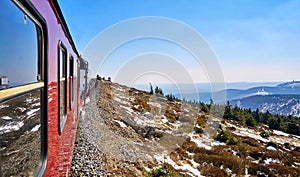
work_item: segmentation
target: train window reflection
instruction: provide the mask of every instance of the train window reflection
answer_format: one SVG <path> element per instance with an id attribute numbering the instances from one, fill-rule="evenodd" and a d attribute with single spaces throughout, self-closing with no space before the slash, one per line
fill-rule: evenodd
<path id="1" fill-rule="evenodd" d="M 66 119 L 67 110 L 66 105 L 67 99 L 66 101 L 67 94 L 66 89 L 67 91 L 67 65 L 67 52 L 65 48 L 62 43 L 60 43 L 59 48 L 59 53 L 58 51 L 59 57 L 59 79 L 60 84 L 59 82 L 60 97 L 59 95 L 60 103 L 59 101 L 60 105 L 60 131 L 62 131 L 62 129 L 65 123 Z"/>
<path id="2" fill-rule="evenodd" d="M 40 89 L 35 91 L 34 91 L 15 98 L 8 101 L 0 104 L 0 143 L 1 170 L 3 176 L 34 176 L 39 164 L 40 160 L 41 135 L 40 131 L 41 127 L 41 108 Z"/>
<path id="3" fill-rule="evenodd" d="M 74 85 L 73 87 L 74 83 L 73 84 L 74 77 L 73 79 L 74 73 L 74 60 L 72 56 L 71 55 L 69 60 L 70 64 L 70 82 L 69 80 L 70 84 L 70 108 L 72 108 L 74 97 Z"/>
<path id="4" fill-rule="evenodd" d="M 15 5 L 10 1 L 0 1 L 0 8 L 6 10 L 0 10 L 0 21 L 1 25 L 0 32 L 0 37 L 1 41 L 0 46 L 0 89 L 3 89 L 35 82 L 37 82 L 38 68 L 38 34 L 37 27 L 32 19 L 23 12 Z"/>

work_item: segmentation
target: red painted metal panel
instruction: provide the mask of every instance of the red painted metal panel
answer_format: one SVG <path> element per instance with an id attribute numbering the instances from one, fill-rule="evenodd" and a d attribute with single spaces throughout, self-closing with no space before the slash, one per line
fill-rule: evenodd
<path id="1" fill-rule="evenodd" d="M 70 91 L 69 82 L 67 88 L 67 103 L 68 107 L 67 111 L 67 119 L 61 135 L 59 133 L 59 116 L 58 81 L 58 77 L 57 73 L 58 69 L 57 49 L 58 41 L 62 41 L 67 49 L 68 57 L 70 53 L 76 61 L 78 59 L 77 51 L 74 51 L 75 46 L 70 43 L 70 36 L 66 36 L 66 33 L 63 29 L 61 21 L 58 18 L 54 8 L 49 1 L 33 0 L 32 2 L 36 8 L 42 15 L 46 21 L 48 30 L 48 40 L 48 83 L 48 154 L 47 167 L 44 176 L 68 176 L 70 171 L 73 151 L 78 122 L 77 116 L 79 97 L 75 94 L 78 94 L 78 85 L 74 83 L 74 102 L 72 109 L 71 111 L 69 107 L 69 96 Z M 74 82 L 77 83 L 77 70 L 74 68 Z M 75 66 L 73 67 L 77 69 L 77 62 L 74 62 Z M 69 61 L 68 64 L 68 69 L 67 73 L 69 73 Z"/>

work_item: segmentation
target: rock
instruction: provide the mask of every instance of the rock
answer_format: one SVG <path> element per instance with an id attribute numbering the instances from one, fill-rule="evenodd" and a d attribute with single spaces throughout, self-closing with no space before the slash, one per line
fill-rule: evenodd
<path id="1" fill-rule="evenodd" d="M 284 147 L 287 149 L 291 149 L 291 147 L 289 143 L 284 143 Z"/>
<path id="2" fill-rule="evenodd" d="M 296 147 L 293 151 L 300 152 L 300 147 Z"/>
<path id="3" fill-rule="evenodd" d="M 274 147 L 276 150 L 278 147 L 278 145 L 276 143 L 270 142 L 265 146 L 268 147 Z"/>

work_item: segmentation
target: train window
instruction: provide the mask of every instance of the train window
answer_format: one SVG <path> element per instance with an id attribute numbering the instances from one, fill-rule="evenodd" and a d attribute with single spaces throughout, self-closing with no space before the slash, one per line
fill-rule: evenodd
<path id="1" fill-rule="evenodd" d="M 33 176 L 37 169 L 40 161 L 41 141 L 40 131 L 41 125 L 41 107 L 40 90 L 37 90 L 14 98 L 2 103 L 0 106 L 0 119 L 1 125 L 0 130 L 1 150 L 1 168 L 3 176 Z"/>
<path id="2" fill-rule="evenodd" d="M 35 23 L 25 14 L 16 7 L 12 2 L 8 1 L 1 1 L 0 4 L 2 10 L 0 12 L 1 25 L 0 32 L 1 45 L 0 50 L 0 89 L 3 89 L 31 83 L 37 82 L 38 77 L 38 48 L 37 43 L 38 39 L 36 27 Z"/>
<path id="3" fill-rule="evenodd" d="M 66 120 L 67 112 L 67 106 L 66 108 L 67 96 L 67 51 L 63 44 L 60 41 L 59 48 L 58 56 L 59 60 L 59 91 L 60 89 L 59 96 L 59 109 L 60 127 L 60 131 L 61 133 Z"/>
<path id="4" fill-rule="evenodd" d="M 70 89 L 69 87 L 70 91 L 70 109 L 72 109 L 73 102 L 74 98 L 74 82 L 73 84 L 74 77 L 73 79 L 74 73 L 74 59 L 71 55 L 69 60 L 70 64 L 70 72 L 69 70 L 70 74 L 70 82 L 69 80 L 70 84 Z"/>
<path id="5" fill-rule="evenodd" d="M 0 1 L 0 5 L 1 9 L 6 9 L 0 11 L 0 23 L 2 24 L 0 30 L 0 122 L 0 176 L 34 176 L 41 168 L 43 157 L 43 135 L 42 133 L 44 125 L 44 110 L 42 105 L 44 90 L 44 74 L 42 69 L 44 64 L 42 56 L 43 45 L 44 41 L 43 36 L 42 26 L 39 22 L 31 13 L 16 1 L 16 4 L 11 1 Z"/>

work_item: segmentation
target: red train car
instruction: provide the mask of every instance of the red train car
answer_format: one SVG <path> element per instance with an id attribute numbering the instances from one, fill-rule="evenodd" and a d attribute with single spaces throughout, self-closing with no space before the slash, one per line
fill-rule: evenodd
<path id="1" fill-rule="evenodd" d="M 0 169 L 0 176 L 68 176 L 70 171 L 75 138 L 78 122 L 78 114 L 80 107 L 80 98 L 79 87 L 81 86 L 80 79 L 80 61 L 84 62 L 79 56 L 57 1 L 45 0 L 18 0 L 8 1 L 0 1 L 0 18 L 1 22 L 0 35 L 0 74 L 2 82 L 0 84 L 0 153 L 1 160 Z"/>

